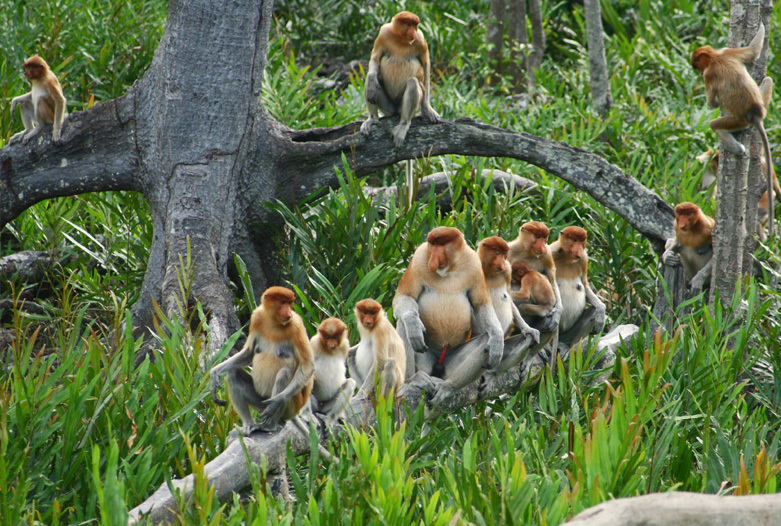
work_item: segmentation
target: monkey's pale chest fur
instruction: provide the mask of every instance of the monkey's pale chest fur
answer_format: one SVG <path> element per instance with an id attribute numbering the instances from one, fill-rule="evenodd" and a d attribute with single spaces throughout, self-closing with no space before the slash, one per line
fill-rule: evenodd
<path id="1" fill-rule="evenodd" d="M 315 364 L 315 369 L 314 384 L 312 394 L 319 400 L 330 400 L 346 380 L 344 358 L 338 354 L 333 355 L 317 355 L 314 360 Z"/>
<path id="2" fill-rule="evenodd" d="M 388 96 L 396 103 L 400 102 L 407 86 L 406 79 L 417 77 L 422 87 L 424 81 L 422 65 L 418 56 L 414 54 L 398 56 L 394 54 L 384 54 L 380 60 L 380 74 L 379 79 Z"/>
<path id="3" fill-rule="evenodd" d="M 467 296 L 467 291 L 463 289 L 463 284 L 459 278 L 450 280 L 446 278 L 441 280 L 436 288 L 425 286 L 418 300 L 421 320 L 426 328 L 426 341 L 429 346 L 436 350 L 440 349 L 446 345 L 457 345 L 463 342 L 471 327 L 472 311 L 472 306 Z"/>
<path id="4" fill-rule="evenodd" d="M 580 276 L 573 278 L 558 278 L 557 281 L 559 288 L 563 307 L 559 327 L 559 331 L 564 331 L 573 326 L 575 322 L 579 319 L 586 305 L 586 294 L 585 287 Z"/>
<path id="5" fill-rule="evenodd" d="M 54 119 L 54 100 L 50 95 L 48 90 L 44 87 L 33 85 L 32 92 L 32 99 L 35 110 L 35 117 L 38 123 L 44 123 L 51 124 Z"/>
<path id="6" fill-rule="evenodd" d="M 273 388 L 278 372 L 283 368 L 289 368 L 292 372 L 297 367 L 297 363 L 293 344 L 289 341 L 284 341 L 273 343 L 259 337 L 258 342 L 255 347 L 256 352 L 253 357 L 252 368 L 252 373 L 253 381 L 256 392 L 262 396 L 267 398 L 271 397 Z"/>
<path id="7" fill-rule="evenodd" d="M 506 334 L 513 322 L 512 307 L 512 301 L 508 293 L 507 285 L 503 284 L 503 285 L 492 288 L 489 289 L 492 304 L 502 329 L 503 334 Z"/>
<path id="8" fill-rule="evenodd" d="M 679 256 L 685 272 L 686 280 L 691 281 L 699 270 L 705 266 L 711 258 L 713 253 L 711 244 L 708 243 L 696 248 L 685 246 L 680 246 Z"/>
<path id="9" fill-rule="evenodd" d="M 355 364 L 361 377 L 365 379 L 368 375 L 374 360 L 373 338 L 369 337 L 362 337 L 360 342 L 356 351 Z"/>

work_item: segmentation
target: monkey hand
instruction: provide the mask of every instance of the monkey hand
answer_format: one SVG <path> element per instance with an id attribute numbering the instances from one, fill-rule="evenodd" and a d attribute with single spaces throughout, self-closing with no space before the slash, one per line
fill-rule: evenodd
<path id="1" fill-rule="evenodd" d="M 522 330 L 522 333 L 528 336 L 531 336 L 532 340 L 533 340 L 534 344 L 538 344 L 540 341 L 540 331 L 534 328 L 530 327 L 526 328 L 528 329 Z"/>
<path id="2" fill-rule="evenodd" d="M 600 333 L 604 328 L 606 321 L 606 314 L 604 306 L 602 307 L 595 307 L 596 310 L 594 320 L 594 324 L 590 332 L 591 336 Z"/>
<path id="3" fill-rule="evenodd" d="M 559 302 L 549 314 L 542 318 L 542 321 L 538 325 L 539 331 L 543 333 L 547 333 L 552 332 L 555 330 L 559 323 L 562 311 L 562 307 L 560 303 Z"/>
<path id="4" fill-rule="evenodd" d="M 214 403 L 220 406 L 226 406 L 227 402 L 218 398 L 217 395 L 217 389 L 220 383 L 220 379 L 219 375 L 212 370 L 210 373 L 211 383 L 211 397 Z"/>
<path id="5" fill-rule="evenodd" d="M 405 329 L 407 340 L 414 351 L 421 353 L 428 351 L 424 335 L 425 331 L 425 327 L 416 312 L 408 312 L 402 316 L 402 320 Z"/>
<path id="6" fill-rule="evenodd" d="M 61 142 L 61 131 L 59 127 L 54 127 L 53 130 L 52 138 L 54 143 L 56 144 L 60 144 Z"/>
<path id="7" fill-rule="evenodd" d="M 263 430 L 272 431 L 278 427 L 283 413 L 286 406 L 285 401 L 277 396 L 264 401 L 258 405 L 258 409 L 260 412 L 258 416 L 258 427 Z"/>
<path id="8" fill-rule="evenodd" d="M 502 358 L 504 350 L 504 343 L 501 334 L 498 338 L 493 335 L 489 335 L 489 339 L 485 351 L 489 355 L 486 361 L 483 365 L 483 369 L 496 369 Z"/>
<path id="9" fill-rule="evenodd" d="M 479 395 L 478 395 L 480 399 L 487 399 L 494 390 L 494 385 L 496 381 L 496 375 L 494 371 L 486 371 L 481 377 L 479 381 Z"/>
<path id="10" fill-rule="evenodd" d="M 436 390 L 430 402 L 431 406 L 435 407 L 445 401 L 449 400 L 454 394 L 455 390 L 452 384 L 448 380 L 440 383 L 436 386 Z"/>
<path id="11" fill-rule="evenodd" d="M 377 104 L 381 101 L 378 100 L 378 92 L 383 89 L 380 84 L 377 71 L 370 71 L 366 76 L 364 96 L 366 101 L 372 104 Z"/>
<path id="12" fill-rule="evenodd" d="M 668 248 L 662 255 L 662 261 L 664 265 L 676 267 L 681 265 L 680 259 L 678 255 L 672 248 Z"/>

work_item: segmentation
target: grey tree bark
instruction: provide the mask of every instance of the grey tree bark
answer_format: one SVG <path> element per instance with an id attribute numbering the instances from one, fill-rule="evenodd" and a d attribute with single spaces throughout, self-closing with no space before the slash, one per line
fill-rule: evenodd
<path id="1" fill-rule="evenodd" d="M 496 73 L 496 77 L 491 77 L 489 84 L 496 85 L 498 78 L 503 74 L 503 45 L 506 11 L 506 0 L 491 0 L 489 7 L 489 15 L 486 32 L 486 38 L 488 42 L 492 47 L 489 53 L 489 58 Z"/>
<path id="2" fill-rule="evenodd" d="M 753 144 L 753 153 L 749 156 L 738 156 L 722 148 L 717 179 L 718 188 L 713 241 L 713 268 L 709 302 L 713 303 L 717 290 L 721 298 L 731 298 L 743 275 L 751 271 L 753 254 L 756 243 L 753 237 L 756 233 L 757 205 L 762 192 L 759 159 L 762 143 L 755 129 L 739 132 L 738 137 L 748 149 Z M 749 65 L 749 70 L 755 80 L 759 82 L 764 78 L 767 66 L 767 53 L 772 2 L 765 0 L 760 3 L 743 0 L 734 0 L 731 5 L 729 47 L 741 47 L 747 45 L 757 32 L 761 21 L 766 25 L 766 39 L 760 58 Z M 710 43 L 715 47 L 720 47 L 718 43 Z"/>
<path id="3" fill-rule="evenodd" d="M 527 57 L 529 50 L 529 42 L 526 24 L 526 0 L 508 0 L 507 30 L 510 49 L 510 74 L 517 89 L 525 89 L 526 73 L 529 69 L 529 62 Z"/>
<path id="4" fill-rule="evenodd" d="M 541 66 L 544 55 L 545 43 L 545 34 L 543 26 L 543 21 L 541 0 L 528 0 L 528 10 L 532 31 L 532 48 L 528 58 L 527 69 L 527 74 L 529 81 L 529 90 L 535 89 L 536 84 L 536 70 Z"/>
<path id="5" fill-rule="evenodd" d="M 586 23 L 590 76 L 591 80 L 590 85 L 593 105 L 598 114 L 603 117 L 607 114 L 612 105 L 612 96 L 610 88 L 608 71 L 605 52 L 601 8 L 599 0 L 584 0 Z"/>

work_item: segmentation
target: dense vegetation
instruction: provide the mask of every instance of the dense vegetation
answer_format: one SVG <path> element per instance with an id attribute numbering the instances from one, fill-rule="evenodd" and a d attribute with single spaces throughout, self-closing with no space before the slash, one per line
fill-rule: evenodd
<path id="1" fill-rule="evenodd" d="M 383 403 L 376 429 L 353 430 L 327 446 L 346 461 L 338 467 L 320 462 L 316 450 L 310 458 L 288 458 L 295 502 L 279 502 L 265 492 L 261 472 L 256 469 L 252 493 L 221 506 L 201 483 L 183 524 L 449 524 L 454 517 L 478 524 L 556 524 L 605 499 L 674 489 L 729 494 L 776 492 L 781 434 L 781 366 L 779 293 L 752 282 L 746 294 L 708 312 L 695 303 L 676 334 L 654 337 L 647 323 L 658 259 L 647 242 L 620 218 L 541 170 L 518 161 L 451 156 L 417 161 L 417 173 L 453 170 L 452 212 L 439 214 L 433 194 L 409 208 L 381 207 L 363 198 L 362 181 L 341 166 L 341 187 L 292 209 L 271 202 L 290 226 L 279 246 L 289 281 L 301 293 L 300 310 L 311 326 L 330 314 L 349 319 L 355 300 L 372 295 L 389 308 L 394 287 L 415 246 L 433 225 L 457 225 L 471 242 L 495 233 L 511 239 L 524 220 L 544 220 L 555 233 L 566 224 L 580 223 L 590 232 L 591 278 L 608 303 L 609 327 L 628 322 L 641 324 L 641 337 L 622 350 L 608 384 L 593 385 L 594 344 L 573 355 L 568 368 L 507 400 L 479 404 L 424 424 L 420 411 L 396 430 Z M 201 473 L 204 462 L 221 451 L 237 416 L 209 401 L 207 367 L 224 357 L 238 334 L 211 360 L 204 357 L 206 333 L 199 304 L 186 301 L 198 255 L 182 254 L 180 317 L 169 320 L 159 311 L 157 360 L 133 367 L 140 341 L 131 339 L 129 310 L 141 283 L 152 235 L 147 205 L 137 193 L 101 193 L 41 202 L 0 231 L 0 257 L 24 250 L 51 250 L 57 262 L 38 283 L 1 283 L 2 296 L 17 299 L 14 307 L 0 311 L 3 327 L 16 337 L 2 355 L 0 410 L 0 524 L 117 522 L 168 478 Z M 689 68 L 686 57 L 697 44 L 726 42 L 728 3 L 627 1 L 603 2 L 614 108 L 603 121 L 591 111 L 582 7 L 569 2 L 542 2 L 548 48 L 532 94 L 517 95 L 508 78 L 486 86 L 491 71 L 485 37 L 488 0 L 403 3 L 420 15 L 433 55 L 434 105 L 446 120 L 462 116 L 563 141 L 601 154 L 673 203 L 690 199 L 712 214 L 715 203 L 699 187 L 703 167 L 694 157 L 715 145 L 700 79 Z M 164 25 L 167 3 L 159 0 L 49 2 L 0 0 L 0 101 L 0 145 L 21 126 L 10 122 L 8 98 L 26 91 L 19 66 L 31 53 L 43 54 L 63 82 L 71 113 L 122 94 L 147 68 Z M 363 117 L 362 72 L 346 78 L 343 89 L 325 89 L 315 65 L 366 60 L 377 28 L 402 6 L 395 2 L 285 0 L 278 5 L 262 98 L 274 117 L 294 128 L 340 125 Z M 500 194 L 472 177 L 486 166 L 510 171 L 538 182 L 541 195 Z M 245 275 L 236 286 L 236 307 L 246 320 L 255 300 Z M 399 167 L 370 177 L 368 184 L 395 184 L 403 176 Z M 772 240 L 758 255 L 777 265 L 778 240 Z M 772 145 L 781 135 L 773 110 L 766 122 Z M 771 55 L 779 55 L 777 12 L 771 25 Z M 30 314 L 20 302 L 38 302 L 43 313 Z M 780 76 L 771 58 L 770 77 Z"/>

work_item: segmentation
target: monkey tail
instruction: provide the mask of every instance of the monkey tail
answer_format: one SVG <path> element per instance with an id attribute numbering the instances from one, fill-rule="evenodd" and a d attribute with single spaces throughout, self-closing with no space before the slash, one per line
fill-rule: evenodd
<path id="1" fill-rule="evenodd" d="M 415 198 L 413 163 L 411 159 L 406 161 L 405 173 L 406 177 L 407 189 L 408 195 L 407 200 L 407 204 L 410 208 Z"/>
<path id="2" fill-rule="evenodd" d="M 774 188 L 772 175 L 773 171 L 773 166 L 769 142 L 767 135 L 764 129 L 762 117 L 755 115 L 752 118 L 752 122 L 759 131 L 761 135 L 765 152 L 766 162 L 766 178 L 768 197 L 768 236 L 772 236 L 774 227 Z"/>

